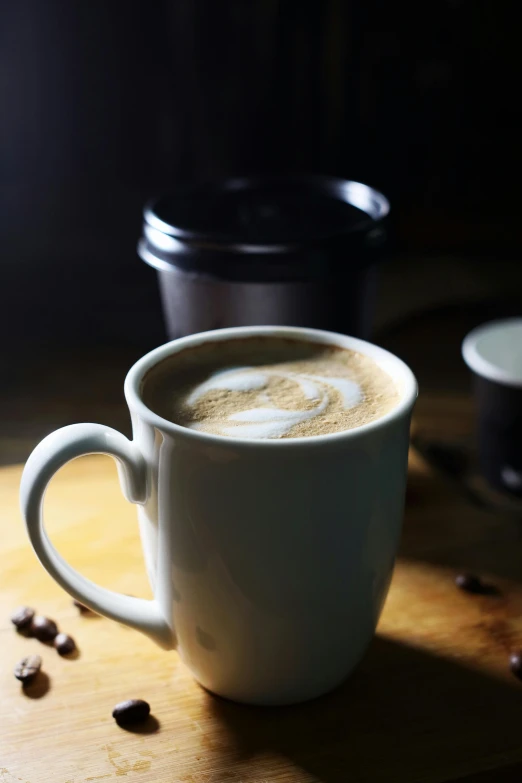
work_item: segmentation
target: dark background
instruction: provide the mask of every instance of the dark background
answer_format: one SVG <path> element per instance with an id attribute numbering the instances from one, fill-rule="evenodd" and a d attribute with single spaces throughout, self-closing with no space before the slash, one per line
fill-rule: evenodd
<path id="1" fill-rule="evenodd" d="M 394 638 L 378 639 L 359 676 L 332 700 L 272 718 L 216 699 L 208 702 L 221 724 L 216 760 L 230 764 L 233 738 L 243 767 L 271 751 L 312 775 L 339 780 L 344 760 L 349 758 L 351 778 L 370 777 L 384 757 L 392 779 L 405 757 L 431 780 L 445 767 L 469 782 L 520 780 L 520 694 L 507 689 L 508 652 L 520 637 L 520 508 L 496 507 L 497 515 L 479 509 L 467 486 L 459 499 L 455 462 L 435 463 L 446 483 L 426 464 L 426 444 L 451 457 L 468 446 L 472 423 L 468 376 L 460 356 L 460 340 L 472 326 L 497 315 L 522 312 L 520 160 L 522 137 L 519 2 L 495 0 L 0 0 L 0 465 L 24 461 L 38 441 L 55 428 L 78 421 L 100 421 L 131 433 L 121 389 L 126 370 L 141 353 L 165 340 L 155 274 L 135 254 L 144 200 L 172 185 L 232 173 L 301 170 L 358 178 L 384 191 L 391 200 L 397 238 L 395 258 L 383 267 L 373 338 L 406 359 L 420 380 L 402 556 L 409 560 L 401 580 L 402 602 L 410 600 L 411 618 L 399 616 Z M 78 504 L 67 528 L 59 521 L 61 541 L 85 561 L 105 545 L 100 538 L 92 547 L 80 537 L 93 520 L 95 532 L 112 529 L 97 468 L 72 480 L 64 501 Z M 453 597 L 451 579 L 463 567 L 493 580 L 503 591 L 499 597 Z M 8 544 L 5 574 L 22 574 L 14 503 L 2 507 Z M 3 470 L 3 487 L 12 492 L 19 473 Z M 444 735 L 438 767 L 428 753 Z M 375 760 L 366 758 L 372 730 L 375 737 Z M 27 595 L 35 583 L 29 571 L 22 586 Z M 393 730 L 404 704 L 401 732 Z M 313 748 L 325 738 L 324 753 Z M 15 596 L 14 581 L 5 596 Z"/>
<path id="2" fill-rule="evenodd" d="M 231 173 L 301 170 L 336 174 L 362 180 L 383 190 L 391 199 L 398 236 L 398 266 L 385 277 L 379 321 L 423 305 L 424 290 L 456 288 L 457 298 L 478 285 L 479 293 L 498 284 L 500 262 L 507 289 L 522 292 L 519 174 L 521 133 L 519 29 L 514 1 L 444 0 L 433 2 L 358 0 L 140 0 L 126 3 L 103 0 L 21 0 L 17 3 L 2 1 L 0 30 L 0 324 L 6 348 L 15 341 L 35 345 L 125 342 L 147 347 L 165 340 L 154 273 L 136 258 L 142 202 L 172 185 Z"/>

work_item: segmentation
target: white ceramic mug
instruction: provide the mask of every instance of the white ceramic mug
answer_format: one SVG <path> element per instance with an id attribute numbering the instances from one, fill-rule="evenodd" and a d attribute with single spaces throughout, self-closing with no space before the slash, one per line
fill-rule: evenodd
<path id="1" fill-rule="evenodd" d="M 208 690 L 237 701 L 256 704 L 288 704 L 313 698 L 339 685 L 358 662 L 372 637 L 388 589 L 401 530 L 406 479 L 410 416 L 418 392 L 414 376 L 403 362 L 386 351 L 361 340 L 322 331 L 281 327 L 240 327 L 188 336 L 160 347 L 140 359 L 126 376 L 125 394 L 132 418 L 134 440 L 98 423 L 72 425 L 52 433 L 37 446 L 26 464 L 21 485 L 21 502 L 30 540 L 42 564 L 63 588 L 94 611 L 141 631 L 166 649 L 176 648 L 196 679 Z M 180 350 L 206 343 L 273 335 L 354 349 L 372 358 L 395 380 L 401 399 L 388 414 L 359 428 L 322 436 L 277 440 L 232 439 L 183 428 L 162 418 L 144 404 L 141 394 L 142 379 L 150 368 Z M 127 499 L 136 504 L 147 569 L 155 598 L 151 601 L 125 596 L 93 584 L 67 564 L 52 546 L 43 527 L 42 503 L 47 484 L 58 469 L 73 458 L 92 453 L 111 454 L 117 461 L 122 488 Z"/>

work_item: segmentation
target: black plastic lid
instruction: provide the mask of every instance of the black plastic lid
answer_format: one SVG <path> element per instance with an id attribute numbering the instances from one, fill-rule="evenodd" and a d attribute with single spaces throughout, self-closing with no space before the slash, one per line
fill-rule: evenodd
<path id="1" fill-rule="evenodd" d="M 321 176 L 281 176 L 262 178 L 230 179 L 208 185 L 177 190 L 152 202 L 144 210 L 143 236 L 138 247 L 140 258 L 161 271 L 175 268 L 224 280 L 247 281 L 276 281 L 318 279 L 330 275 L 334 265 L 343 264 L 351 269 L 373 261 L 376 249 L 382 246 L 387 236 L 382 222 L 389 212 L 389 203 L 381 193 L 362 183 Z"/>

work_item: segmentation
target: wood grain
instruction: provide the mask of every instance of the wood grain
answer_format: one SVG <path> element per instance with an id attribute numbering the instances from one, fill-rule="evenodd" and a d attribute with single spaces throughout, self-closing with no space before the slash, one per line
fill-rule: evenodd
<path id="1" fill-rule="evenodd" d="M 141 635 L 102 618 L 80 614 L 67 595 L 45 574 L 28 545 L 18 509 L 19 466 L 0 470 L 1 517 L 0 522 L 0 691 L 2 698 L 0 738 L 0 783 L 78 783 L 124 779 L 155 783 L 319 783 L 439 783 L 449 781 L 509 783 L 522 780 L 522 687 L 508 671 L 509 652 L 522 644 L 522 525 L 473 507 L 412 453 L 405 529 L 401 553 L 377 637 L 359 668 L 341 689 L 315 702 L 295 708 L 274 709 L 246 708 L 212 697 L 194 683 L 175 653 L 164 653 Z M 141 555 L 134 510 L 120 495 L 115 468 L 107 458 L 90 457 L 71 463 L 54 479 L 46 500 L 47 527 L 61 553 L 93 580 L 126 593 L 149 596 Z M 53 618 L 78 641 L 79 658 L 61 659 L 52 648 L 17 634 L 8 619 L 12 609 L 24 603 Z M 427 397 L 419 402 L 414 426 L 440 434 L 443 429 L 460 435 L 471 427 L 469 400 L 458 397 Z M 130 697 L 142 697 L 151 703 L 153 719 L 133 733 L 117 727 L 110 715 L 116 702 Z M 471 568 L 499 586 L 499 596 L 471 596 L 455 590 L 453 577 L 460 568 Z M 37 652 L 42 655 L 44 676 L 24 691 L 11 672 L 19 658 Z"/>

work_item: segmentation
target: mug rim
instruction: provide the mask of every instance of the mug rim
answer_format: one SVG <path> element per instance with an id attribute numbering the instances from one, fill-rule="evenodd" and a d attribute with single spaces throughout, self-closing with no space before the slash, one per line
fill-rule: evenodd
<path id="1" fill-rule="evenodd" d="M 418 394 L 417 380 L 407 364 L 387 350 L 361 339 L 329 331 L 300 327 L 274 326 L 239 326 L 197 333 L 175 339 L 152 350 L 139 359 L 129 370 L 124 383 L 124 393 L 130 411 L 159 430 L 193 443 L 218 447 L 257 449 L 318 447 L 337 444 L 355 440 L 398 420 L 412 409 Z M 374 360 L 387 373 L 386 365 L 390 365 L 402 381 L 401 397 L 397 405 L 381 417 L 355 428 L 326 434 L 293 438 L 238 438 L 208 433 L 187 428 L 163 418 L 144 403 L 141 393 L 141 384 L 147 372 L 162 361 L 186 348 L 210 342 L 222 342 L 226 340 L 270 336 L 292 339 L 350 349 L 363 354 Z"/>
<path id="2" fill-rule="evenodd" d="M 487 380 L 515 388 L 522 388 L 522 375 L 506 370 L 481 354 L 478 346 L 480 339 L 490 333 L 496 332 L 501 333 L 503 328 L 512 325 L 519 325 L 522 329 L 522 317 L 512 317 L 492 320 L 475 327 L 472 331 L 467 334 L 462 343 L 462 357 L 469 368 L 477 375 Z"/>

